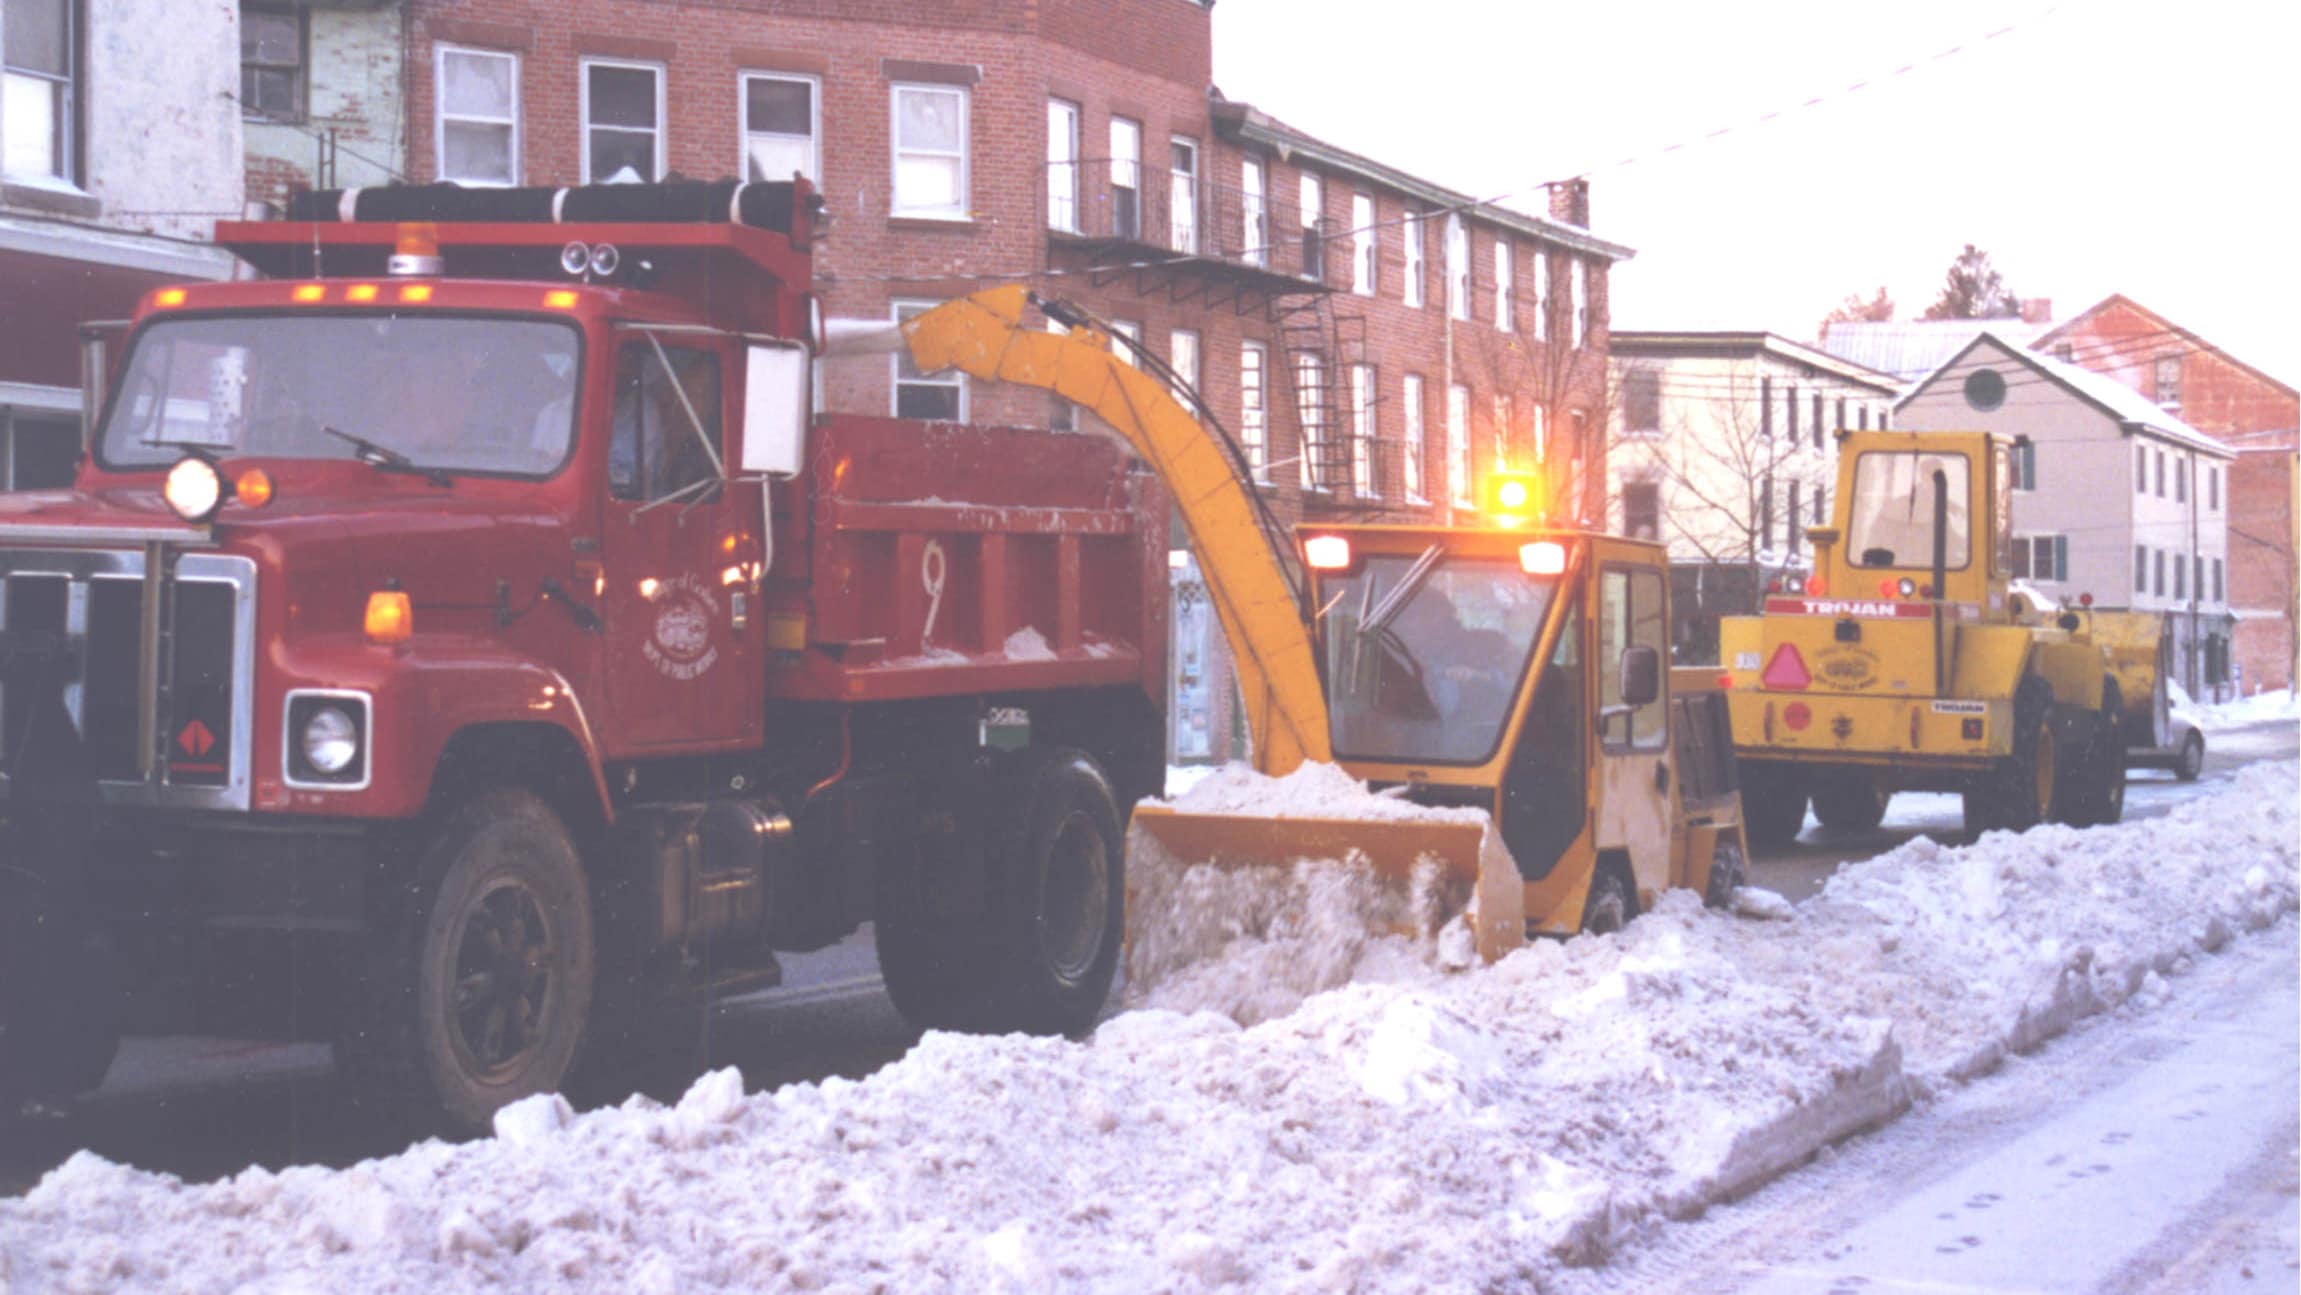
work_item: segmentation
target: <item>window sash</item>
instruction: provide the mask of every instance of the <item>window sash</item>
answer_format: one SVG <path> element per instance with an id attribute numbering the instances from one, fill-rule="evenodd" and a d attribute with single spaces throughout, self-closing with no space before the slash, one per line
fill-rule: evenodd
<path id="1" fill-rule="evenodd" d="M 1265 168 L 1259 160 L 1241 159 L 1241 231 L 1244 259 L 1249 265 L 1264 266 L 1268 259 L 1269 231 Z"/>
<path id="2" fill-rule="evenodd" d="M 1081 112 L 1077 105 L 1058 99 L 1049 99 L 1048 106 L 1047 224 L 1050 229 L 1073 233 L 1079 232 L 1079 177 L 1078 170 Z"/>
<path id="3" fill-rule="evenodd" d="M 890 355 L 890 415 L 897 417 L 936 418 L 959 422 L 966 421 L 970 391 L 965 374 L 955 369 L 932 374 L 921 373 L 912 363 L 907 350 L 899 349 Z M 941 304 L 938 300 L 898 299 L 890 303 L 891 318 L 899 324 Z M 936 407 L 935 412 L 920 412 L 929 403 Z"/>
<path id="4" fill-rule="evenodd" d="M 891 87 L 892 215 L 912 218 L 962 220 L 968 219 L 970 112 L 969 94 L 962 88 L 940 85 L 896 84 Z M 906 130 L 906 104 L 927 107 L 940 101 L 950 115 L 948 144 L 929 138 L 914 138 L 919 132 Z"/>
<path id="5" fill-rule="evenodd" d="M 1324 358 L 1319 352 L 1304 350 L 1294 353 L 1297 410 L 1299 431 L 1298 464 L 1300 482 L 1305 489 L 1327 489 L 1332 484 L 1325 479 L 1327 468 L 1324 452 L 1328 433 L 1324 395 Z"/>
<path id="6" fill-rule="evenodd" d="M 1170 139 L 1169 250 L 1189 255 L 1199 251 L 1198 223 L 1198 182 L 1200 155 L 1197 140 L 1176 135 Z"/>
<path id="7" fill-rule="evenodd" d="M 1175 395 L 1187 405 L 1186 393 L 1195 393 L 1200 383 L 1200 336 L 1195 330 L 1176 328 L 1170 332 L 1170 367 L 1176 376 Z"/>
<path id="8" fill-rule="evenodd" d="M 1587 343 L 1590 327 L 1590 315 L 1588 293 L 1588 263 L 1577 258 L 1573 261 L 1571 288 L 1574 314 L 1572 345 L 1577 349 L 1583 348 Z"/>
<path id="9" fill-rule="evenodd" d="M 517 53 L 442 45 L 435 50 L 435 172 L 439 179 L 475 186 L 498 187 L 517 185 L 521 172 L 521 67 Z M 450 138 L 460 133 L 468 141 L 502 139 L 501 169 L 493 172 L 450 165 L 458 150 L 450 146 Z M 477 76 L 462 82 L 467 89 L 500 89 L 502 103 L 454 103 L 456 82 L 448 69 L 456 62 L 465 63 Z M 501 68 L 500 88 L 495 83 L 499 79 L 481 70 Z M 463 151 L 467 162 L 478 156 L 467 146 Z M 489 148 L 484 151 L 492 156 L 500 150 Z"/>
<path id="10" fill-rule="evenodd" d="M 1240 378 L 1241 400 L 1240 429 L 1242 447 L 1255 481 L 1268 482 L 1266 377 L 1267 369 L 1267 350 L 1261 343 L 1243 342 L 1240 354 Z"/>
<path id="11" fill-rule="evenodd" d="M 1424 412 L 1424 380 L 1420 375 L 1405 375 L 1403 386 L 1402 488 L 1410 501 L 1423 502 L 1425 498 L 1423 471 L 1426 448 Z"/>
<path id="12" fill-rule="evenodd" d="M 1450 213 L 1445 228 L 1445 265 L 1447 310 L 1453 318 L 1466 320 L 1470 318 L 1470 236 L 1466 225 L 1457 214 Z"/>
<path id="13" fill-rule="evenodd" d="M 1352 290 L 1355 294 L 1371 296 L 1376 292 L 1376 259 L 1377 249 L 1374 200 L 1370 195 L 1359 193 L 1353 195 L 1352 211 L 1353 237 L 1353 277 Z"/>
<path id="14" fill-rule="evenodd" d="M 821 179 L 820 149 L 822 100 L 820 79 L 800 74 L 746 72 L 739 74 L 738 96 L 739 132 L 744 146 L 738 169 L 750 180 L 787 180 L 790 171 L 779 166 L 774 159 L 800 153 L 804 164 L 794 169 L 812 179 Z M 798 86 L 806 91 L 808 119 L 806 134 L 755 127 L 751 118 L 751 88 L 756 82 Z"/>
<path id="15" fill-rule="evenodd" d="M 1351 385 L 1353 450 L 1352 467 L 1356 493 L 1365 497 L 1378 497 L 1381 492 L 1375 477 L 1377 427 L 1375 409 L 1376 374 L 1373 366 L 1361 363 L 1351 365 Z"/>
<path id="16" fill-rule="evenodd" d="M 1420 308 L 1426 305 L 1425 291 L 1426 263 L 1425 230 L 1426 216 L 1409 212 L 1402 224 L 1405 269 L 1402 287 L 1402 301 L 1406 306 Z"/>
<path id="17" fill-rule="evenodd" d="M 1495 275 L 1494 298 L 1495 325 L 1498 330 L 1506 333 L 1515 331 L 1516 322 L 1513 295 L 1514 279 L 1511 242 L 1507 239 L 1498 237 L 1495 244 Z"/>
<path id="18" fill-rule="evenodd" d="M 580 117 L 583 139 L 581 174 L 584 183 L 606 182 L 611 174 L 599 174 L 600 165 L 593 151 L 601 143 L 619 139 L 645 139 L 650 166 L 641 172 L 642 181 L 659 181 L 666 172 L 665 143 L 665 69 L 659 64 L 592 58 L 580 60 Z M 601 72 L 634 72 L 646 74 L 652 86 L 649 124 L 600 122 L 594 118 L 594 74 Z"/>

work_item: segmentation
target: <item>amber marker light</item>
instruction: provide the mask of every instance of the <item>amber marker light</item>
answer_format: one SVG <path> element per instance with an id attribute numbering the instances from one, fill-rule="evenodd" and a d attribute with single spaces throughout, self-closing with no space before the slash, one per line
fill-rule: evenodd
<path id="1" fill-rule="evenodd" d="M 291 293 L 292 301 L 303 304 L 317 303 L 324 300 L 326 291 L 324 284 L 308 283 L 295 286 Z"/>
<path id="2" fill-rule="evenodd" d="M 361 283 L 349 286 L 346 291 L 346 300 L 355 303 L 372 303 L 378 298 L 378 287 L 374 284 Z"/>
<path id="3" fill-rule="evenodd" d="M 572 309 L 577 304 L 578 294 L 572 290 L 559 289 L 546 292 L 544 299 L 544 306 L 555 309 Z"/>
<path id="4" fill-rule="evenodd" d="M 366 606 L 364 621 L 365 632 L 372 641 L 389 644 L 404 641 L 412 635 L 412 610 L 408 594 L 398 590 L 380 590 L 371 593 Z"/>
<path id="5" fill-rule="evenodd" d="M 434 290 L 431 284 L 406 284 L 399 289 L 399 301 L 406 304 L 424 304 L 432 300 Z"/>
<path id="6" fill-rule="evenodd" d="M 186 290 L 179 287 L 159 289 L 154 296 L 154 306 L 165 308 L 181 306 L 187 298 Z"/>
<path id="7" fill-rule="evenodd" d="M 266 471 L 259 468 L 251 468 L 241 473 L 234 481 L 234 498 L 243 505 L 252 508 L 260 508 L 268 504 L 274 496 L 274 482 Z"/>
<path id="8" fill-rule="evenodd" d="M 1309 538 L 1304 543 L 1305 562 L 1314 570 L 1342 570 L 1347 568 L 1351 561 L 1351 545 L 1346 537 L 1334 535 L 1322 535 Z"/>

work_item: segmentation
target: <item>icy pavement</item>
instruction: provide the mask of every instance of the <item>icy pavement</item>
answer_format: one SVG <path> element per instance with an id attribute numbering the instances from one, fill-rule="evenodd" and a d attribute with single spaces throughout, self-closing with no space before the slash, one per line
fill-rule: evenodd
<path id="1" fill-rule="evenodd" d="M 1652 1219 L 1686 1217 L 1796 1163 L 1824 1143 L 1958 1086 L 2101 1009 L 2147 1012 L 2195 959 L 2293 915 L 2301 886 L 2294 763 L 2249 768 L 2229 790 L 2119 828 L 1996 833 L 1954 850 L 1922 839 L 1844 871 L 1813 901 L 1728 917 L 1675 894 L 1618 936 L 1533 945 L 1490 968 L 1445 975 L 1420 962 L 1313 997 L 1292 1013 L 1245 1029 L 1218 1013 L 1128 1012 L 1087 1042 L 931 1035 L 905 1059 L 859 1083 L 834 1080 L 748 1096 L 731 1070 L 704 1077 L 675 1108 L 642 1102 L 577 1117 L 553 1097 L 510 1107 L 484 1142 L 427 1145 L 345 1170 L 255 1171 L 199 1188 L 80 1155 L 0 1211 L 0 1287 L 15 1293 L 132 1288 L 200 1291 L 1201 1290 L 1527 1291 L 1630 1243 Z"/>

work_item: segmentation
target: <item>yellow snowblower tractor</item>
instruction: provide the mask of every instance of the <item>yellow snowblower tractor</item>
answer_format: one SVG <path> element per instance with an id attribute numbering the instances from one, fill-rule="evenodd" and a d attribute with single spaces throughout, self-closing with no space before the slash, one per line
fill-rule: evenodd
<path id="1" fill-rule="evenodd" d="M 1762 847 L 1795 837 L 1809 804 L 1825 828 L 1860 831 L 1877 826 L 1894 791 L 1921 790 L 1962 793 L 1967 831 L 2023 829 L 2046 820 L 2082 825 L 2115 822 L 2122 814 L 2125 784 L 2122 697 L 2110 656 L 2075 609 L 2033 617 L 2024 597 L 2012 592 L 2011 440 L 1983 432 L 1842 432 L 1832 525 L 1807 530 L 1815 555 L 1811 575 L 1789 577 L 1757 616 L 1725 618 L 1720 637 L 1750 839 Z"/>
<path id="2" fill-rule="evenodd" d="M 1669 887 L 1693 888 L 1722 904 L 1742 878 L 1745 851 L 1725 712 L 1714 671 L 1667 671 L 1667 555 L 1660 546 L 1592 533 L 1512 524 L 1478 529 L 1320 524 L 1288 536 L 1263 505 L 1240 450 L 1157 361 L 1139 348 L 1132 364 L 1113 353 L 1110 331 L 1074 308 L 1007 287 L 951 301 L 900 326 L 914 365 L 1053 390 L 1106 420 L 1166 482 L 1188 532 L 1233 654 L 1257 772 L 1284 777 L 1308 761 L 1334 762 L 1381 793 L 1424 805 L 1480 808 L 1485 819 L 1199 812 L 1146 803 L 1133 811 L 1129 858 L 1154 844 L 1172 860 L 1225 867 L 1291 867 L 1298 859 L 1353 859 L 1402 884 L 1423 861 L 1432 861 L 1465 897 L 1479 952 L 1491 961 L 1536 933 L 1615 928 Z M 1531 479 L 1503 474 L 1488 484 L 1495 509 L 1517 524 L 1533 521 Z M 1057 334 L 1023 324 L 1030 304 L 1070 330 Z"/>

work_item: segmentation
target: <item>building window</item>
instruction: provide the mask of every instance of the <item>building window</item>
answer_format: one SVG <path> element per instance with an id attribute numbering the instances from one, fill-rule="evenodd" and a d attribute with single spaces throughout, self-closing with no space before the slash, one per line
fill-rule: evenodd
<path id="1" fill-rule="evenodd" d="M 1847 421 L 1847 400 L 1840 396 L 1835 403 L 1836 427 L 1840 430 L 1846 429 L 1849 425 Z"/>
<path id="2" fill-rule="evenodd" d="M 1402 223 L 1402 235 L 1404 246 L 1404 272 L 1402 284 L 1402 301 L 1407 306 L 1417 308 L 1425 306 L 1425 283 L 1426 269 L 1425 230 L 1426 218 L 1410 212 Z"/>
<path id="3" fill-rule="evenodd" d="M 1351 365 L 1352 463 L 1353 479 L 1357 494 L 1374 498 L 1382 493 L 1376 474 L 1377 426 L 1375 412 L 1376 372 L 1372 365 L 1360 363 Z"/>
<path id="4" fill-rule="evenodd" d="M 664 73 L 660 65 L 585 59 L 582 63 L 582 117 L 584 141 L 582 176 L 584 183 L 639 183 L 660 180 L 663 170 Z"/>
<path id="5" fill-rule="evenodd" d="M 2155 469 L 2154 474 L 2154 495 L 2162 499 L 2166 493 L 2166 457 L 2162 449 L 2154 450 Z"/>
<path id="6" fill-rule="evenodd" d="M 77 129 L 78 6 L 71 0 L 4 0 L 0 7 L 5 26 L 0 32 L 0 175 L 71 182 L 78 178 Z"/>
<path id="7" fill-rule="evenodd" d="M 1449 495 L 1457 507 L 1470 505 L 1471 471 L 1468 424 L 1470 392 L 1467 386 L 1453 383 L 1448 389 L 1446 411 L 1447 466 Z"/>
<path id="8" fill-rule="evenodd" d="M 1170 138 L 1169 250 L 1185 254 L 1196 254 L 1199 249 L 1198 232 L 1198 208 L 1199 146 L 1195 140 L 1179 136 Z"/>
<path id="9" fill-rule="evenodd" d="M 1771 550 L 1773 546 L 1773 511 L 1774 477 L 1770 472 L 1761 478 L 1760 487 L 1757 535 L 1757 546 L 1761 553 Z"/>
<path id="10" fill-rule="evenodd" d="M 2218 511 L 2220 507 L 2220 473 L 2217 466 L 2209 466 L 2207 470 L 2207 477 L 2209 488 L 2209 497 L 2208 506 L 2210 511 Z"/>
<path id="11" fill-rule="evenodd" d="M 1551 279 L 1548 252 L 1537 244 L 1533 253 L 1534 280 L 1532 293 L 1534 310 L 1533 335 L 1537 340 L 1545 340 L 1548 335 L 1549 316 L 1551 311 L 1550 298 Z"/>
<path id="12" fill-rule="evenodd" d="M 1324 247 L 1322 224 L 1322 184 L 1318 176 L 1305 172 L 1299 178 L 1299 213 L 1302 253 L 1302 275 L 1323 283 L 1325 276 Z"/>
<path id="13" fill-rule="evenodd" d="M 1790 448 L 1794 449 L 1800 435 L 1799 424 L 1799 404 L 1797 387 L 1793 384 L 1788 386 L 1785 404 L 1787 438 L 1792 444 Z"/>
<path id="14" fill-rule="evenodd" d="M 276 121 L 297 121 L 304 117 L 304 71 L 306 43 L 305 10 L 270 11 L 244 6 L 240 14 L 241 60 L 240 105 L 244 114 Z"/>
<path id="15" fill-rule="evenodd" d="M 2212 560 L 2213 580 L 2212 585 L 2212 599 L 2216 602 L 2224 602 L 2224 559 L 2217 557 Z"/>
<path id="16" fill-rule="evenodd" d="M 1630 436 L 1659 436 L 1661 432 L 1661 374 L 1655 369 L 1639 367 L 1628 371 L 1624 379 L 1624 401 L 1625 433 Z"/>
<path id="17" fill-rule="evenodd" d="M 1424 379 L 1419 375 L 1408 374 L 1403 381 L 1402 487 L 1409 501 L 1420 502 L 1425 500 L 1424 481 L 1425 429 L 1424 414 Z"/>
<path id="18" fill-rule="evenodd" d="M 0 404 L 0 490 L 14 491 L 67 488 L 74 483 L 81 446 L 78 420 L 73 414 L 14 409 Z"/>
<path id="19" fill-rule="evenodd" d="M 1818 391 L 1812 395 L 1812 418 L 1811 435 L 1813 448 L 1820 450 L 1824 447 L 1825 411 L 1824 396 Z"/>
<path id="20" fill-rule="evenodd" d="M 2137 545 L 2135 549 L 2136 564 L 2135 569 L 2135 592 L 2137 596 L 2147 594 L 2150 565 L 2148 546 Z"/>
<path id="21" fill-rule="evenodd" d="M 1140 368 L 1140 346 L 1144 327 L 1140 321 L 1116 318 L 1110 320 L 1110 329 L 1114 339 L 1126 339 L 1114 343 L 1111 352 L 1131 367 Z"/>
<path id="22" fill-rule="evenodd" d="M 1787 552 L 1793 558 L 1800 552 L 1800 498 L 1802 482 L 1792 478 L 1787 484 L 1787 497 L 1785 511 L 1784 539 Z"/>
<path id="23" fill-rule="evenodd" d="M 2153 553 L 2154 567 L 2154 593 L 2161 596 L 2165 593 L 2166 550 L 2158 550 Z"/>
<path id="24" fill-rule="evenodd" d="M 1510 431 L 1514 423 L 1514 401 L 1507 391 L 1495 396 L 1493 411 L 1494 462 L 1496 472 L 1509 470 L 1509 445 Z"/>
<path id="25" fill-rule="evenodd" d="M 2053 535 L 2017 536 L 2012 547 L 2013 573 L 2014 577 L 2044 581 L 2068 581 L 2068 540 L 2066 536 Z"/>
<path id="26" fill-rule="evenodd" d="M 2194 558 L 2194 588 L 2199 599 L 2204 599 L 2206 586 L 2205 579 L 2205 559 L 2200 555 Z"/>
<path id="27" fill-rule="evenodd" d="M 1241 168 L 1241 211 L 1244 260 L 1252 266 L 1264 266 L 1268 259 L 1269 231 L 1266 192 L 1266 172 L 1263 162 L 1253 159 L 1244 159 Z"/>
<path id="28" fill-rule="evenodd" d="M 821 173 L 817 142 L 820 137 L 819 82 L 813 77 L 784 74 L 745 73 L 740 77 L 743 108 L 744 155 L 743 168 L 747 181 L 788 181 L 795 173 L 818 179 Z"/>
<path id="29" fill-rule="evenodd" d="M 1266 409 L 1265 392 L 1266 351 L 1261 343 L 1245 342 L 1241 345 L 1240 366 L 1241 411 L 1240 432 L 1243 450 L 1255 480 L 1268 482 Z"/>
<path id="30" fill-rule="evenodd" d="M 1826 487 L 1817 483 L 1813 489 L 1811 524 L 1819 526 L 1826 524 L 1826 508 L 1825 503 Z"/>
<path id="31" fill-rule="evenodd" d="M 1047 225 L 1051 230 L 1079 233 L 1078 157 L 1080 134 L 1080 110 L 1077 105 L 1058 99 L 1049 99 L 1047 118 Z"/>
<path id="32" fill-rule="evenodd" d="M 2174 577 L 2173 598 L 2182 599 L 2187 597 L 2187 573 L 2189 564 L 2181 561 L 2177 554 L 2172 564 Z"/>
<path id="33" fill-rule="evenodd" d="M 1588 273 L 1588 262 L 1576 258 L 1572 263 L 1572 278 L 1571 283 L 1573 318 L 1572 344 L 1575 349 L 1581 349 L 1587 344 L 1591 326 L 1591 311 L 1589 302 Z"/>
<path id="34" fill-rule="evenodd" d="M 893 138 L 893 216 L 957 220 L 967 219 L 969 110 L 969 94 L 964 88 L 942 85 L 897 85 L 892 86 Z"/>
<path id="35" fill-rule="evenodd" d="M 1550 449 L 1547 422 L 1547 406 L 1537 402 L 1532 409 L 1532 445 L 1533 461 L 1538 468 L 1548 463 Z M 1575 415 L 1579 428 L 1582 415 L 1578 410 Z"/>
<path id="36" fill-rule="evenodd" d="M 1511 245 L 1507 238 L 1498 237 L 1495 246 L 1495 277 L 1494 300 L 1495 324 L 1498 330 L 1506 333 L 1515 331 L 1514 276 Z"/>
<path id="37" fill-rule="evenodd" d="M 2177 460 L 2174 465 L 2175 502 L 2187 502 L 2188 466 L 2186 462 Z"/>
<path id="38" fill-rule="evenodd" d="M 2156 398 L 2158 405 L 2170 411 L 2178 411 L 2181 406 L 2181 362 L 2178 356 L 2168 356 L 2157 359 L 2154 366 Z"/>
<path id="39" fill-rule="evenodd" d="M 1175 377 L 1174 395 L 1188 406 L 1193 402 L 1200 380 L 1200 337 L 1196 331 L 1177 328 L 1170 333 L 1170 365 Z"/>
<path id="40" fill-rule="evenodd" d="M 1355 193 L 1352 200 L 1353 247 L 1352 290 L 1357 295 L 1373 296 L 1376 292 L 1378 244 L 1374 198 L 1369 194 Z"/>
<path id="41" fill-rule="evenodd" d="M 2149 449 L 2145 446 L 2137 446 L 2136 469 L 2137 494 L 2147 494 L 2149 489 Z"/>
<path id="42" fill-rule="evenodd" d="M 1625 482 L 1622 487 L 1623 515 L 1623 534 L 1633 539 L 1659 540 L 1659 483 L 1646 482 Z"/>
<path id="43" fill-rule="evenodd" d="M 1858 409 L 1858 425 L 1861 430 L 1868 430 L 1871 422 L 1871 407 L 1864 405 Z"/>
<path id="44" fill-rule="evenodd" d="M 893 377 L 892 414 L 897 417 L 926 420 L 963 422 L 966 418 L 967 386 L 965 375 L 955 369 L 924 375 L 912 363 L 907 349 L 899 349 L 892 355 Z M 941 303 L 924 300 L 899 300 L 892 303 L 893 318 L 898 322 L 908 320 Z"/>
<path id="45" fill-rule="evenodd" d="M 2067 341 L 2056 344 L 2055 349 L 2056 358 L 2065 363 L 2074 363 L 2074 345 Z"/>
<path id="46" fill-rule="evenodd" d="M 2010 456 L 2011 486 L 2015 491 L 2035 491 L 2037 487 L 2036 446 L 2034 442 L 2024 440 L 2015 445 Z"/>
<path id="47" fill-rule="evenodd" d="M 1458 213 L 1448 213 L 1444 235 L 1444 269 L 1446 289 L 1446 308 L 1453 318 L 1465 320 L 1470 319 L 1470 234 Z"/>
<path id="48" fill-rule="evenodd" d="M 1760 431 L 1762 439 L 1771 440 L 1774 435 L 1774 426 L 1771 382 L 1770 377 L 1761 377 L 1759 398 L 1760 416 Z"/>
<path id="49" fill-rule="evenodd" d="M 1328 447 L 1327 404 L 1322 354 L 1305 350 L 1294 352 L 1295 393 L 1300 437 L 1298 461 L 1300 483 L 1304 488 L 1324 490 L 1331 487 L 1332 463 Z"/>
<path id="50" fill-rule="evenodd" d="M 438 179 L 466 185 L 509 186 L 519 183 L 520 130 L 519 61 L 513 54 L 441 45 L 436 50 Z"/>

